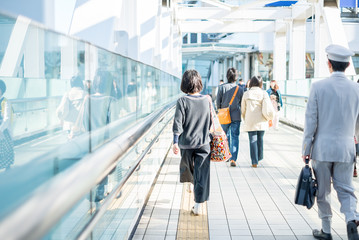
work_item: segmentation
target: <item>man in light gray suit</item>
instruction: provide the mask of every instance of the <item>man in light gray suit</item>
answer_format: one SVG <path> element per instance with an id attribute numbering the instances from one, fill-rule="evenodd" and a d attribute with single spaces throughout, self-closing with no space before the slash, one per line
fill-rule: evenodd
<path id="1" fill-rule="evenodd" d="M 318 184 L 318 194 L 317 198 L 318 210 L 318 214 L 322 221 L 322 230 L 313 229 L 313 236 L 317 239 L 332 239 L 331 230 L 331 224 L 332 214 L 330 202 L 331 184 L 332 180 L 333 186 L 337 193 L 341 206 L 340 211 L 344 214 L 347 225 L 347 229 L 348 239 L 359 239 L 357 229 L 359 215 L 356 210 L 357 200 L 352 182 L 352 178 L 355 155 L 355 151 L 354 136 L 358 136 L 359 124 L 359 85 L 347 79 L 344 74 L 345 69 L 349 66 L 349 62 L 353 52 L 346 48 L 335 44 L 327 46 L 326 51 L 328 54 L 328 65 L 331 76 L 326 79 L 312 83 L 305 115 L 305 121 L 303 145 L 302 150 L 303 160 L 308 156 L 312 161 L 312 165 Z"/>

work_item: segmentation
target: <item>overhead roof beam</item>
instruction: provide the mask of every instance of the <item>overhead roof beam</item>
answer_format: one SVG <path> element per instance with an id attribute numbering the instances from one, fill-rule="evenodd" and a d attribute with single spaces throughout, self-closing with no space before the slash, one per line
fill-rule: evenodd
<path id="1" fill-rule="evenodd" d="M 221 47 L 217 47 L 213 46 L 215 47 L 202 47 L 186 48 L 182 48 L 182 50 L 181 50 L 184 55 L 191 55 L 200 53 L 202 54 L 210 52 L 213 53 L 215 52 L 223 54 L 235 53 L 248 52 L 252 52 L 253 50 L 253 48 L 235 48 Z"/>
<path id="2" fill-rule="evenodd" d="M 214 22 L 206 21 L 186 21 L 180 23 L 180 28 L 181 32 L 202 33 L 219 33 L 242 32 L 272 32 L 275 30 L 275 26 L 274 21 L 254 21 L 247 20 L 243 21 L 236 21 L 224 22 L 223 24 Z"/>
<path id="3" fill-rule="evenodd" d="M 218 1 L 216 0 L 201 0 L 201 2 L 203 2 L 219 8 L 226 10 L 231 10 L 232 6 Z"/>
<path id="4" fill-rule="evenodd" d="M 228 19 L 232 20 L 237 19 L 246 19 L 250 20 L 259 19 L 267 20 L 282 19 L 292 18 L 292 9 L 288 8 L 284 9 L 272 8 L 249 9 L 245 10 L 246 9 L 240 9 L 236 8 L 229 12 L 225 10 L 217 8 L 209 7 L 200 7 L 194 8 L 180 7 L 178 10 L 177 20 L 196 19 L 214 19 L 223 20 Z"/>

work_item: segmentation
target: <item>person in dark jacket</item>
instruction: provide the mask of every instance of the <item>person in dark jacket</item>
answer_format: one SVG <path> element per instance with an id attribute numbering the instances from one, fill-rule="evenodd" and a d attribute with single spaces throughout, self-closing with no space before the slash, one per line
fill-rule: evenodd
<path id="1" fill-rule="evenodd" d="M 206 96 L 200 94 L 203 87 L 200 74 L 195 70 L 187 70 L 183 75 L 181 85 L 181 89 L 186 95 L 178 99 L 175 114 L 173 128 L 174 137 L 173 144 L 173 151 L 175 155 L 181 152 L 180 173 L 180 183 L 188 182 L 194 184 L 194 196 L 195 204 L 192 209 L 192 214 L 197 215 L 200 213 L 202 203 L 208 200 L 210 189 L 210 139 L 209 135 L 211 124 L 211 100 Z"/>
<path id="2" fill-rule="evenodd" d="M 242 86 L 236 84 L 236 80 L 238 77 L 238 71 L 234 68 L 229 68 L 227 71 L 227 77 L 228 83 L 219 86 L 217 100 L 216 99 L 217 109 L 226 108 L 228 107 L 231 100 L 238 86 L 238 90 L 230 108 L 231 124 L 222 124 L 222 128 L 226 133 L 230 147 L 230 151 L 232 155 L 231 160 L 230 158 L 231 163 L 230 165 L 234 167 L 236 166 L 237 157 L 239 148 L 239 140 L 241 117 L 241 98 L 242 100 L 244 90 Z"/>
<path id="3" fill-rule="evenodd" d="M 239 86 L 243 88 L 244 91 L 248 90 L 246 89 L 246 85 L 241 77 L 240 79 L 239 77 L 238 84 Z"/>

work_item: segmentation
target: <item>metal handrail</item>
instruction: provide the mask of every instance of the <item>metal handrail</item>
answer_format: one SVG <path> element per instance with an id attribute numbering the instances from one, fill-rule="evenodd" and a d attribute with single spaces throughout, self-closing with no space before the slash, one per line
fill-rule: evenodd
<path id="1" fill-rule="evenodd" d="M 293 98 L 297 98 L 308 99 L 308 97 L 306 96 L 292 95 L 282 94 L 283 99 L 284 98 L 286 97 Z"/>
<path id="2" fill-rule="evenodd" d="M 297 104 L 285 103 L 285 105 L 290 106 L 298 107 L 302 108 L 306 108 L 306 106 L 299 105 Z"/>
<path id="3" fill-rule="evenodd" d="M 49 97 L 44 97 L 28 98 L 21 98 L 13 99 L 9 99 L 7 100 L 11 103 L 22 103 L 26 102 L 24 103 L 32 102 L 47 101 L 53 99 L 60 99 L 63 97 L 61 96 L 51 96 Z"/>
<path id="4" fill-rule="evenodd" d="M 52 179 L 37 189 L 29 199 L 12 213 L 7 216 L 0 224 L 0 239 L 39 239 L 45 235 L 55 224 L 97 184 L 101 181 L 104 176 L 109 174 L 116 165 L 120 158 L 132 147 L 174 107 L 174 103 L 170 103 L 160 110 L 146 117 L 143 122 L 125 132 L 110 142 L 93 153 L 85 157 L 72 167 L 57 175 Z M 88 231 L 84 231 L 79 236 L 85 236 Z M 127 179 L 132 175 L 127 173 L 126 177 Z M 134 167 L 130 170 L 133 172 L 136 168 Z M 114 194 L 108 196 L 110 199 Z M 92 223 L 87 224 L 92 227 Z M 139 162 L 135 166 L 138 166 Z"/>

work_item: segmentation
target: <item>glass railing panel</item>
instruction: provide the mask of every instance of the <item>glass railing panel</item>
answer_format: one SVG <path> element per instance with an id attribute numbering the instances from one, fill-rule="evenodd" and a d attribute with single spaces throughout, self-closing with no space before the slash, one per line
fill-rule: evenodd
<path id="1" fill-rule="evenodd" d="M 286 119 L 302 127 L 304 126 L 305 115 L 305 111 L 308 97 L 310 92 L 310 87 L 313 82 L 319 81 L 325 78 L 311 78 L 309 79 L 302 79 L 292 80 L 278 81 L 278 85 L 283 96 L 283 102 L 284 106 L 282 116 Z M 352 76 L 347 76 L 348 79 L 355 82 L 359 80 L 359 75 Z"/>
<path id="2" fill-rule="evenodd" d="M 11 159 L 0 156 L 0 195 L 5 197 L 0 199 L 0 221 L 30 195 L 35 189 L 82 159 L 86 155 L 96 150 L 117 136 L 124 130 L 141 121 L 146 116 L 172 101 L 180 95 L 179 79 L 151 66 L 132 60 L 78 40 L 44 29 L 31 23 L 26 29 L 26 34 L 17 32 L 16 23 L 27 24 L 28 20 L 9 18 L 0 14 L 0 17 L 9 19 L 8 23 L 0 25 L 2 36 L 0 51 L 1 64 L 10 60 L 4 58 L 11 38 L 23 36 L 18 47 L 24 49 L 13 56 L 18 62 L 11 71 L 0 71 L 0 78 L 6 85 L 5 97 L 10 110 L 7 130 L 11 137 L 5 141 L 1 138 L 0 146 L 10 145 L 5 151 L 14 153 Z M 89 194 L 88 198 L 78 205 L 81 210 L 81 219 L 87 219 L 86 214 L 91 213 L 91 206 L 87 207 L 94 194 Z M 122 179 L 122 173 L 126 172 L 133 162 L 122 160 L 115 174 L 118 182 Z M 54 231 L 62 237 L 61 229 Z M 62 224 L 69 224 L 69 220 L 64 220 Z"/>

